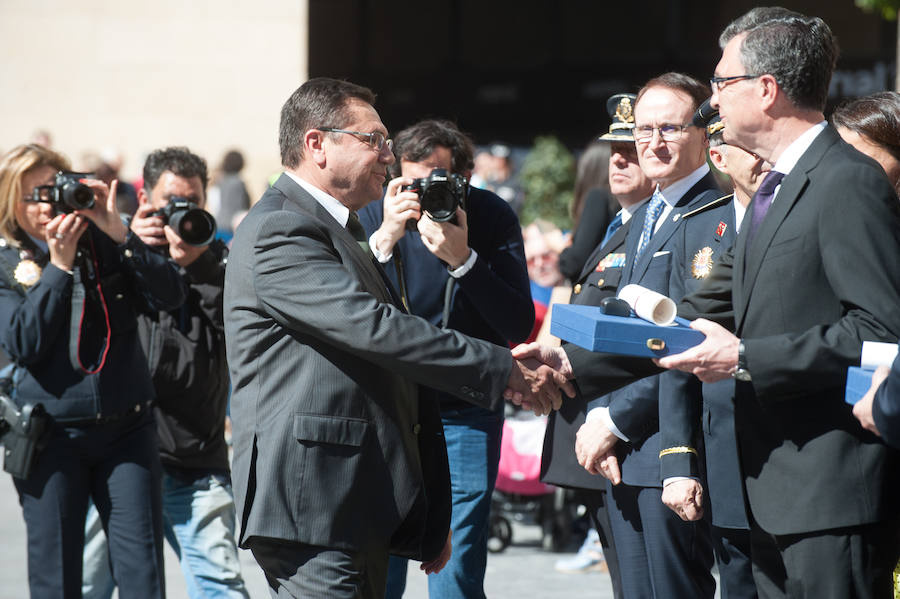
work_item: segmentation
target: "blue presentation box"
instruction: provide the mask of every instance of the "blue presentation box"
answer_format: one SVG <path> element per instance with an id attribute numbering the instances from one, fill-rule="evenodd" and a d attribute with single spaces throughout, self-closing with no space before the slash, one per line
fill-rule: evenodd
<path id="1" fill-rule="evenodd" d="M 847 374 L 847 382 L 845 392 L 845 402 L 852 405 L 858 402 L 869 389 L 872 383 L 872 379 L 874 371 L 865 369 L 858 367 L 849 367 Z"/>
<path id="2" fill-rule="evenodd" d="M 702 342 L 705 338 L 704 334 L 689 327 L 689 322 L 678 317 L 671 326 L 659 326 L 633 315 L 626 317 L 607 315 L 597 306 L 553 304 L 550 333 L 562 339 L 592 351 L 655 358 L 679 353 Z"/>

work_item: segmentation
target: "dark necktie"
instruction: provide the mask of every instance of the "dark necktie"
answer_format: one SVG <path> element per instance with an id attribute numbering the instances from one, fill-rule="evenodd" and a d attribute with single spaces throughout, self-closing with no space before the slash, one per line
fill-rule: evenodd
<path id="1" fill-rule="evenodd" d="M 346 226 L 348 230 L 366 254 L 370 257 L 371 261 L 378 272 L 395 305 L 408 313 L 408 304 L 404 295 L 398 293 L 384 271 L 383 267 L 371 252 L 366 232 L 360 221 L 356 212 L 351 211 Z"/>
<path id="2" fill-rule="evenodd" d="M 621 212 L 618 212 L 609 224 L 606 230 L 605 235 L 600 245 L 602 247 L 608 242 L 619 229 L 622 225 L 622 217 Z"/>
<path id="3" fill-rule="evenodd" d="M 770 171 L 765 178 L 753 197 L 750 226 L 748 232 L 748 238 L 747 242 L 748 246 L 752 241 L 772 203 L 776 189 L 786 174 L 776 171 Z"/>
<path id="4" fill-rule="evenodd" d="M 360 221 L 356 212 L 350 211 L 347 223 L 347 229 L 365 252 L 370 254 L 370 249 L 366 232 Z"/>

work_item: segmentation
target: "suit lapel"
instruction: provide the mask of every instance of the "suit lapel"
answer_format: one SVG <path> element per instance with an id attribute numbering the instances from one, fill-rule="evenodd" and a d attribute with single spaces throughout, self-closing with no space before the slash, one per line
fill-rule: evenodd
<path id="1" fill-rule="evenodd" d="M 596 248 L 586 261 L 581 273 L 578 278 L 578 281 L 582 281 L 592 272 L 597 268 L 599 261 L 623 243 L 626 237 L 631 223 L 634 219 L 632 218 L 618 229 L 612 237 L 603 245 Z"/>
<path id="2" fill-rule="evenodd" d="M 735 243 L 735 278 L 734 301 L 736 326 L 739 331 L 742 327 L 750 297 L 768 251 L 781 226 L 809 184 L 809 172 L 816 167 L 827 150 L 840 139 L 832 127 L 826 127 L 813 142 L 791 171 L 782 181 L 781 187 L 757 232 L 751 247 L 747 247 L 747 235 L 742 225 L 740 237 Z M 747 208 L 747 214 L 752 213 L 753 202 Z"/>
<path id="3" fill-rule="evenodd" d="M 381 302 L 395 304 L 392 295 L 386 284 L 385 279 L 376 267 L 370 256 L 364 251 L 346 228 L 340 225 L 328 211 L 313 197 L 288 176 L 283 174 L 275 183 L 273 187 L 285 195 L 299 211 L 306 213 L 321 222 L 330 234 L 335 247 L 341 256 L 342 260 L 352 262 L 356 270 L 360 275 L 360 281 L 365 289 L 374 294 Z"/>
<path id="4" fill-rule="evenodd" d="M 711 174 L 707 174 L 684 194 L 669 214 L 667 219 L 653 235 L 632 271 L 629 281 L 639 281 L 646 271 L 655 253 L 659 251 L 677 230 L 681 223 L 681 215 L 694 208 L 700 195 L 705 191 L 717 188 Z M 628 245 L 632 256 L 637 246 L 637 240 L 634 240 L 634 246 Z M 641 218 L 643 223 L 643 212 Z M 639 239 L 639 228 L 637 237 Z"/>

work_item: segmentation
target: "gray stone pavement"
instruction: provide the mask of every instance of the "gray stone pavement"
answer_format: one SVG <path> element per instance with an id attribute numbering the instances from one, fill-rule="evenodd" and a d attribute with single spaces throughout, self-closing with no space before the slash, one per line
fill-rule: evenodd
<path id="1" fill-rule="evenodd" d="M 487 596 L 492 599 L 556 598 L 575 599 L 612 599 L 609 576 L 604 573 L 561 574 L 553 569 L 555 561 L 564 554 L 546 552 L 541 549 L 541 533 L 538 527 L 514 522 L 513 529 L 513 544 L 501 553 L 489 554 L 485 587 Z M 25 528 L 17 496 L 9 475 L 0 470 L 0 599 L 24 599 L 28 597 Z M 241 564 L 251 597 L 255 599 L 266 599 L 269 595 L 264 577 L 248 551 L 241 551 Z M 187 599 L 186 590 L 175 555 L 167 545 L 165 555 L 166 567 L 167 595 L 169 599 Z M 409 572 L 406 599 L 427 598 L 426 576 L 412 566 Z"/>

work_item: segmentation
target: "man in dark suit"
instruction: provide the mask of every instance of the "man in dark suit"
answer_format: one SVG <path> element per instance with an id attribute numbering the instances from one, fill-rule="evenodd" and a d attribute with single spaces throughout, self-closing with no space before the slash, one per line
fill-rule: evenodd
<path id="1" fill-rule="evenodd" d="M 390 168 L 394 177 L 402 177 L 401 185 L 419 185 L 414 180 L 433 178 L 429 188 L 416 191 L 393 187 L 394 192 L 360 210 L 360 219 L 369 234 L 370 247 L 395 286 L 404 291 L 409 311 L 440 327 L 455 330 L 504 347 L 526 340 L 535 319 L 519 221 L 509 204 L 493 192 L 468 186 L 452 187 L 460 195 L 434 196 L 446 189 L 438 178 L 446 175 L 464 177 L 471 171 L 474 151 L 473 142 L 450 121 L 423 120 L 396 134 L 394 148 L 399 161 Z M 497 475 L 503 419 L 502 405 L 496 410 L 474 405 L 451 394 L 422 388 L 420 394 L 429 393 L 440 408 L 451 474 L 453 552 L 444 570 L 428 577 L 429 596 L 483 598 L 491 497 Z M 397 598 L 403 595 L 407 574 L 407 559 L 391 558 L 386 598 Z M 432 215 L 426 209 L 439 207 L 435 197 L 451 197 L 465 206 Z"/>
<path id="2" fill-rule="evenodd" d="M 783 175 L 778 186 L 770 173 L 755 196 L 735 245 L 713 269 L 704 287 L 678 307 L 682 317 L 706 317 L 692 325 L 707 336 L 698 347 L 659 360 L 659 365 L 693 372 L 706 382 L 735 377 L 735 422 L 741 466 L 751 517 L 751 549 L 755 580 L 761 597 L 882 597 L 891 595 L 891 572 L 898 559 L 897 453 L 860 426 L 843 400 L 847 367 L 859 362 L 863 340 L 895 342 L 900 334 L 900 264 L 892 258 L 900 254 L 900 204 L 881 167 L 846 144 L 826 125 L 823 112 L 837 52 L 832 33 L 822 20 L 777 8 L 755 8 L 728 26 L 719 39 L 724 51 L 713 79 L 713 101 L 726 125 L 725 140 L 761 156 Z M 537 355 L 576 376 L 582 389 L 606 389 L 650 370 L 648 362 L 528 347 L 515 355 Z"/>
<path id="3" fill-rule="evenodd" d="M 601 472 L 596 463 L 613 455 L 621 466 L 621 475 L 611 477 L 609 513 L 625 597 L 654 596 L 664 591 L 667 597 L 713 597 L 715 586 L 710 570 L 713 559 L 708 521 L 684 521 L 661 503 L 659 412 L 659 377 L 651 377 L 590 401 L 585 423 L 577 433 L 575 450 L 579 463 L 593 475 Z M 648 81 L 639 93 L 636 100 L 634 134 L 639 162 L 645 175 L 657 184 L 650 201 L 637 210 L 625 242 L 627 259 L 619 289 L 631 282 L 678 299 L 683 292 L 684 282 L 676 279 L 678 255 L 673 251 L 685 232 L 683 216 L 718 199 L 722 195 L 706 163 L 706 132 L 690 122 L 695 111 L 709 93 L 705 85 L 680 73 L 667 73 Z M 709 236 L 701 230 L 683 249 L 689 256 L 702 248 Z"/>
<path id="4" fill-rule="evenodd" d="M 425 561 L 426 571 L 440 570 L 449 555 L 449 487 L 445 448 L 435 401 L 420 401 L 417 384 L 426 384 L 487 407 L 496 407 L 506 386 L 518 390 L 508 395 L 541 413 L 559 404 L 557 382 L 571 394 L 572 388 L 548 367 L 531 368 L 511 359 L 508 349 L 438 328 L 403 311 L 380 267 L 373 260 L 355 211 L 381 196 L 387 168 L 394 160 L 386 130 L 372 104 L 373 92 L 348 82 L 322 78 L 306 81 L 283 106 L 279 138 L 285 172 L 250 211 L 237 231 L 226 272 L 225 297 L 227 354 L 233 386 L 234 487 L 242 547 L 250 548 L 266 575 L 273 596 L 383 598 L 389 552 Z"/>
<path id="5" fill-rule="evenodd" d="M 603 298 L 615 296 L 626 260 L 625 239 L 632 222 L 632 215 L 646 202 L 656 185 L 641 171 L 631 131 L 634 125 L 633 108 L 635 94 L 616 94 L 608 100 L 607 107 L 612 122 L 608 131 L 597 139 L 610 145 L 609 174 L 610 191 L 620 207 L 601 242 L 591 253 L 574 282 L 571 303 L 579 305 L 598 305 Z M 564 402 L 560 410 L 550 413 L 544 439 L 541 468 L 541 481 L 578 490 L 579 501 L 583 502 L 599 535 L 604 557 L 607 563 L 615 597 L 622 597 L 619 567 L 607 512 L 607 484 L 603 477 L 588 473 L 578 462 L 574 451 L 576 434 L 585 421 L 587 402 L 582 400 Z M 588 554 L 596 549 L 588 545 L 580 550 Z"/>
<path id="6" fill-rule="evenodd" d="M 662 501 L 684 520 L 695 520 L 705 516 L 710 520 L 721 595 L 733 599 L 755 599 L 757 595 L 750 559 L 750 535 L 735 436 L 733 403 L 734 385 L 730 380 L 704 384 L 691 374 L 673 370 L 661 374 L 661 386 L 665 388 L 659 403 L 661 443 L 660 472 L 664 487 Z M 684 283 L 683 295 L 696 291 L 711 273 L 714 265 L 731 247 L 751 198 L 771 166 L 759 157 L 736 146 L 726 144 L 722 137 L 724 126 L 715 110 L 705 101 L 694 116 L 694 123 L 706 128 L 710 146 L 709 157 L 713 165 L 731 178 L 734 192 L 704 207 L 685 214 L 680 240 L 677 244 L 675 265 L 684 272 L 672 278 Z M 682 249 L 691 246 L 690 239 L 700 239 L 706 236 L 706 243 L 692 254 Z M 689 447 L 698 453 L 676 450 Z"/>

